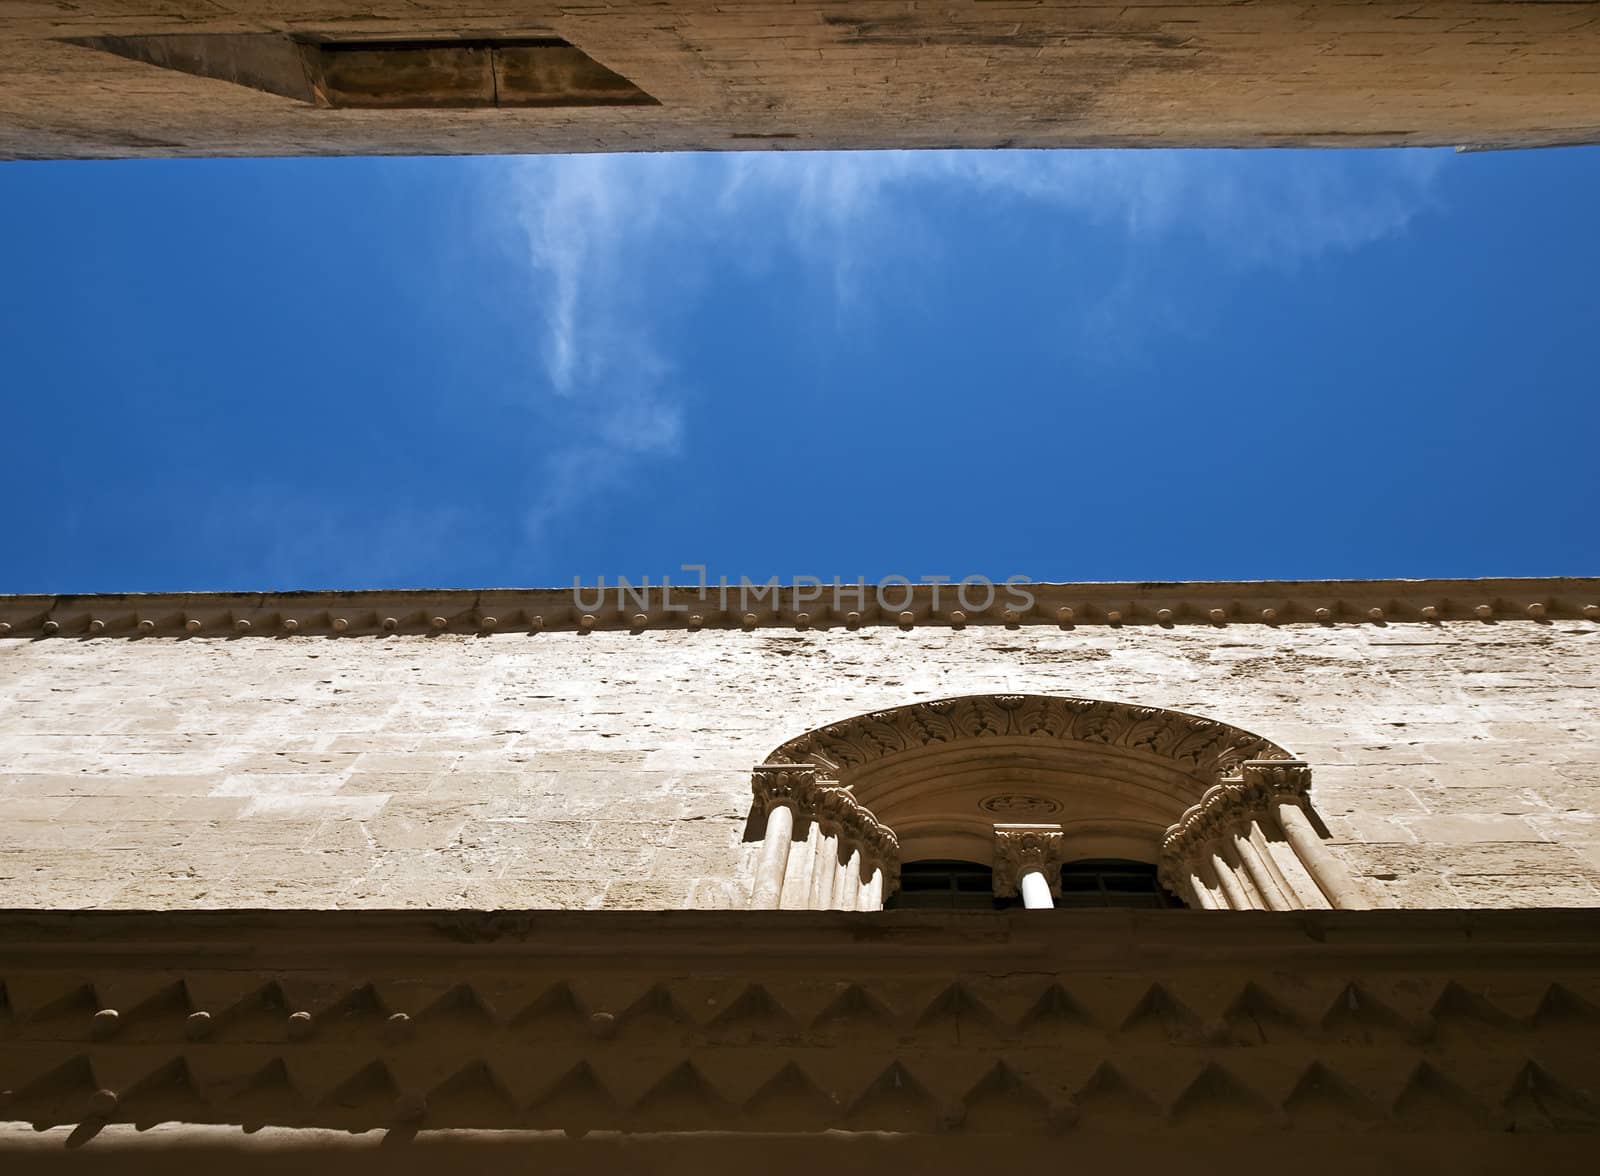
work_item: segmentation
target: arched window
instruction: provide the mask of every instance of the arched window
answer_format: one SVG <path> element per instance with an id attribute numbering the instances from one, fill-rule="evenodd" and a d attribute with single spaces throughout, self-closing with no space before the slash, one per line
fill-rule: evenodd
<path id="1" fill-rule="evenodd" d="M 899 889 L 884 899 L 884 909 L 928 909 L 991 910 L 1022 905 L 1019 898 L 1001 898 L 994 893 L 992 865 L 971 862 L 947 860 L 905 862 L 900 868 Z"/>
<path id="2" fill-rule="evenodd" d="M 1168 890 L 1160 881 L 1158 867 L 1150 863 L 1120 859 L 1083 859 L 1066 863 L 1061 870 L 1060 893 L 1054 905 L 1061 908 L 1102 907 L 1159 909 L 1185 906 L 1182 900 Z"/>
<path id="3" fill-rule="evenodd" d="M 760 843 L 751 904 L 759 908 L 878 910 L 901 888 L 906 863 L 944 863 L 951 894 L 959 893 L 950 863 L 991 863 L 991 894 L 1002 901 L 1021 895 L 1025 906 L 1082 905 L 1091 893 L 1118 904 L 1155 903 L 1165 890 L 1190 907 L 1210 909 L 1291 909 L 1371 906 L 1369 899 L 1321 839 L 1326 834 L 1309 801 L 1310 767 L 1267 739 L 1216 720 L 1155 708 L 1064 696 L 996 695 L 946 699 L 860 715 L 804 733 L 780 746 L 753 773 L 754 800 L 745 840 Z"/>
<path id="4" fill-rule="evenodd" d="M 1161 884 L 1156 865 L 1123 859 L 1088 859 L 1069 862 L 1061 866 L 1059 894 L 1052 903 L 1057 908 L 1120 908 L 1157 909 L 1181 907 L 1185 904 Z M 1021 896 L 1003 897 L 995 893 L 993 865 L 965 861 L 935 860 L 902 863 L 897 891 L 884 899 L 883 909 L 996 910 L 1022 906 Z"/>

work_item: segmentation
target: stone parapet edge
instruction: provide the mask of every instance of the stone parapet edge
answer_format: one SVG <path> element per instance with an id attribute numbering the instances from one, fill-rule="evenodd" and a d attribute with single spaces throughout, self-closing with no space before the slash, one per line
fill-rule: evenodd
<path id="1" fill-rule="evenodd" d="M 1042 625 L 1067 629 L 1080 626 L 1211 627 L 1245 624 L 1271 625 L 1410 624 L 1600 621 L 1600 577 L 1569 578 L 1034 584 L 1021 585 L 1030 603 L 998 584 L 988 600 L 975 588 L 963 600 L 953 584 L 890 585 L 896 607 L 885 607 L 869 584 L 864 599 L 842 606 L 829 599 L 834 589 L 784 587 L 751 603 L 733 591 L 673 585 L 667 597 L 657 584 L 644 601 L 609 588 L 602 604 L 594 605 L 593 587 L 580 602 L 571 588 L 250 593 L 196 593 L 0 596 L 0 638 L 137 638 L 419 635 L 564 632 L 603 630 L 658 631 L 945 627 Z"/>

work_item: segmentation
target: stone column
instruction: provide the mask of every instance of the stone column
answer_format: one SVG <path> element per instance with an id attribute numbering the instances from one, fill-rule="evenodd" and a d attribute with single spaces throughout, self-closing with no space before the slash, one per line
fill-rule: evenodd
<path id="1" fill-rule="evenodd" d="M 753 909 L 778 909 L 789 855 L 794 823 L 794 812 L 789 803 L 776 803 L 768 814 L 766 832 L 758 862 L 751 905 Z"/>
<path id="2" fill-rule="evenodd" d="M 883 909 L 883 892 L 884 878 L 882 868 L 875 866 L 872 870 L 869 880 L 861 885 L 858 901 L 857 909 L 863 911 L 875 911 Z"/>
<path id="3" fill-rule="evenodd" d="M 752 773 L 752 790 L 765 818 L 765 831 L 753 889 L 751 905 L 753 909 L 777 909 L 782 895 L 798 809 L 809 801 L 816 788 L 816 767 L 812 765 L 764 764 L 755 766 Z"/>
<path id="4" fill-rule="evenodd" d="M 1263 910 L 1269 909 L 1266 902 L 1242 860 L 1238 848 L 1231 836 L 1223 836 L 1218 842 L 1219 856 L 1229 867 L 1233 876 L 1248 899 L 1248 909 Z"/>
<path id="5" fill-rule="evenodd" d="M 1323 843 L 1311 821 L 1309 805 L 1310 767 L 1303 760 L 1245 760 L 1236 777 L 1225 778 L 1212 786 L 1166 832 L 1162 841 L 1162 868 L 1170 874 L 1197 857 L 1203 868 L 1214 869 L 1221 888 L 1220 904 L 1230 908 L 1287 910 L 1335 908 L 1367 908 L 1375 905 L 1334 852 Z"/>
<path id="6" fill-rule="evenodd" d="M 1208 864 L 1199 860 L 1193 860 L 1184 864 L 1191 879 L 1191 883 L 1201 907 L 1205 909 L 1227 909 L 1227 903 L 1222 895 L 1214 872 Z"/>
<path id="7" fill-rule="evenodd" d="M 1245 830 L 1236 828 L 1231 835 L 1234 850 L 1267 909 L 1276 910 L 1297 909 L 1284 893 L 1273 870 L 1269 868 Z"/>
<path id="8" fill-rule="evenodd" d="M 1306 807 L 1309 802 L 1310 767 L 1302 761 L 1280 760 L 1249 760 L 1240 767 L 1243 787 L 1265 800 L 1298 859 L 1334 908 L 1370 909 L 1374 904 L 1334 852 L 1324 843 L 1311 823 Z"/>
<path id="9" fill-rule="evenodd" d="M 1036 869 L 1028 869 L 1023 872 L 1020 881 L 1020 888 L 1025 909 L 1054 909 L 1054 896 L 1050 886 L 1043 873 Z"/>
<path id="10" fill-rule="evenodd" d="M 999 897 L 1011 897 L 1020 893 L 1028 910 L 1054 908 L 1054 897 L 1059 896 L 1059 877 L 1064 851 L 1064 834 L 1060 824 L 995 824 L 994 829 L 994 892 Z"/>
<path id="11" fill-rule="evenodd" d="M 1326 896 L 1331 906 L 1337 909 L 1370 909 L 1373 905 L 1342 863 L 1322 841 L 1301 806 L 1294 801 L 1282 800 L 1277 804 L 1276 815 L 1288 841 L 1312 878 Z"/>
<path id="12" fill-rule="evenodd" d="M 809 907 L 813 910 L 826 910 L 832 907 L 833 892 L 838 872 L 838 838 L 819 828 L 819 837 L 813 872 L 811 893 Z"/>
<path id="13" fill-rule="evenodd" d="M 1331 905 L 1286 838 L 1275 816 L 1267 812 L 1256 821 L 1260 835 L 1257 845 L 1262 854 L 1276 869 L 1286 891 L 1298 909 L 1330 909 Z"/>
<path id="14" fill-rule="evenodd" d="M 1245 890 L 1232 866 L 1219 852 L 1219 847 L 1213 847 L 1208 852 L 1208 864 L 1215 873 L 1228 909 L 1239 910 L 1255 909 L 1249 893 Z"/>
<path id="15" fill-rule="evenodd" d="M 861 859 L 859 850 L 851 847 L 847 860 L 842 864 L 840 877 L 835 889 L 833 906 L 838 910 L 852 911 L 857 909 L 861 884 L 860 877 Z"/>
<path id="16" fill-rule="evenodd" d="M 815 821 L 807 819 L 806 838 L 793 843 L 786 872 L 784 889 L 780 898 L 780 909 L 810 909 L 810 894 L 819 837 L 819 831 Z"/>

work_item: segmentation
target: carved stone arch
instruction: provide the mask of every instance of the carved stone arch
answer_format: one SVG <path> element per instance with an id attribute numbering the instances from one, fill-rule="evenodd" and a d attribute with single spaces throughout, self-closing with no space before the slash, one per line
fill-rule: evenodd
<path id="1" fill-rule="evenodd" d="M 996 842 L 1025 827 L 1055 831 L 1063 860 L 1115 857 L 1156 863 L 1164 880 L 1193 906 L 1268 909 L 1368 905 L 1333 854 L 1321 844 L 1309 806 L 1309 766 L 1266 737 L 1216 720 L 1157 707 L 1061 696 L 1006 694 L 948 698 L 862 714 L 806 732 L 780 745 L 756 771 L 751 831 L 766 835 L 753 904 L 874 910 L 893 889 L 901 860 L 946 859 L 1007 862 L 1015 857 Z M 789 842 L 803 845 L 789 868 Z M 782 810 L 778 829 L 768 828 L 769 816 Z"/>

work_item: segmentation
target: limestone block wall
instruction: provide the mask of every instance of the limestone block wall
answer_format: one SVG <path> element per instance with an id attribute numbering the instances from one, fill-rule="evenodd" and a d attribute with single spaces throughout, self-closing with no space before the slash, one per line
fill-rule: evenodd
<path id="1" fill-rule="evenodd" d="M 1600 624 L 1591 619 L 1460 621 L 1425 624 L 1003 625 L 630 631 L 29 639 L 0 639 L 0 908 L 413 907 L 723 908 L 748 904 L 755 849 L 740 842 L 750 802 L 750 769 L 783 741 L 829 720 L 931 698 L 985 692 L 1057 693 L 1173 708 L 1223 720 L 1274 740 L 1313 764 L 1313 797 L 1350 869 L 1403 907 L 1600 906 Z"/>

